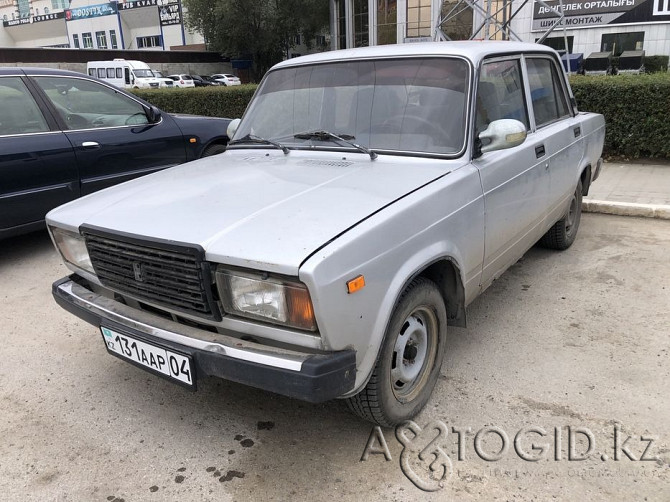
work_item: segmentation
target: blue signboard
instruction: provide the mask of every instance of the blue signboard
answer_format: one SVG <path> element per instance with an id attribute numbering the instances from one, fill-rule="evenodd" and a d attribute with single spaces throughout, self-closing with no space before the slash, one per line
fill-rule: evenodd
<path id="1" fill-rule="evenodd" d="M 92 5 L 65 10 L 65 15 L 66 21 L 70 21 L 110 15 L 113 15 L 117 13 L 117 2 L 111 2 L 109 3 Z"/>

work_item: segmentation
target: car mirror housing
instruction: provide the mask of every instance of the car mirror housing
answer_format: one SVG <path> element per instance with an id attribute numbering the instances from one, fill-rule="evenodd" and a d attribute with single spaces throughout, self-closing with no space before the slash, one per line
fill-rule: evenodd
<path id="1" fill-rule="evenodd" d="M 227 134 L 229 139 L 232 139 L 240 123 L 241 119 L 237 118 L 232 120 L 229 124 L 227 128 Z"/>
<path id="2" fill-rule="evenodd" d="M 515 147 L 523 143 L 527 136 L 526 128 L 524 124 L 517 120 L 511 119 L 500 119 L 490 123 L 487 128 L 478 135 L 481 142 L 481 153 L 485 153 Z"/>
<path id="3" fill-rule="evenodd" d="M 156 123 L 160 121 L 161 119 L 161 112 L 158 108 L 154 106 L 150 106 L 148 110 L 147 111 L 147 117 L 150 123 Z"/>

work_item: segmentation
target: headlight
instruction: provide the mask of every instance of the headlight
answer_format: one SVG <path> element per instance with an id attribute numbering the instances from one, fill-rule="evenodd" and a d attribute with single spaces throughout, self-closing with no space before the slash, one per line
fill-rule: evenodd
<path id="1" fill-rule="evenodd" d="M 95 273 L 87 250 L 84 238 L 80 235 L 75 233 L 58 228 L 50 227 L 51 232 L 55 243 L 64 260 L 74 266 L 94 274 Z"/>
<path id="2" fill-rule="evenodd" d="M 316 331 L 316 324 L 312 305 L 307 288 L 301 283 L 272 277 L 264 278 L 256 274 L 223 270 L 218 270 L 216 274 L 217 285 L 224 309 L 227 313 L 310 331 Z"/>

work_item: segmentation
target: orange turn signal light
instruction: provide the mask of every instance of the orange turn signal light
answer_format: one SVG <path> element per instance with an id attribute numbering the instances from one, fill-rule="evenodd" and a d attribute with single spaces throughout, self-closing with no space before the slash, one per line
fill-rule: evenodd
<path id="1" fill-rule="evenodd" d="M 197 139 L 195 138 L 190 138 L 189 141 L 191 143 L 196 143 L 197 141 Z"/>
<path id="2" fill-rule="evenodd" d="M 365 279 L 363 275 L 360 275 L 355 278 L 347 282 L 347 290 L 348 294 L 354 293 L 365 287 Z"/>

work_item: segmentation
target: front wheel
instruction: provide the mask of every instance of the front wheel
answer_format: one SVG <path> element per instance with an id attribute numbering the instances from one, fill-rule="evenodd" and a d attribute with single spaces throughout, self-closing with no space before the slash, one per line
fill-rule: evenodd
<path id="1" fill-rule="evenodd" d="M 420 277 L 413 280 L 400 297 L 393 313 L 385 334 L 384 344 L 382 348 L 372 375 L 366 386 L 361 392 L 347 400 L 349 408 L 362 418 L 382 426 L 391 427 L 410 419 L 419 413 L 428 400 L 438 378 L 445 351 L 447 318 L 445 304 L 436 284 L 427 279 Z"/>
<path id="2" fill-rule="evenodd" d="M 209 157 L 207 156 L 217 155 L 224 152 L 226 150 L 226 146 L 221 144 L 212 144 L 205 149 L 202 155 L 202 157 Z"/>
<path id="3" fill-rule="evenodd" d="M 567 213 L 560 220 L 554 224 L 540 240 L 541 245 L 551 249 L 564 250 L 570 247 L 573 243 L 576 237 L 581 218 L 582 198 L 582 183 L 580 179 L 572 196 Z"/>

